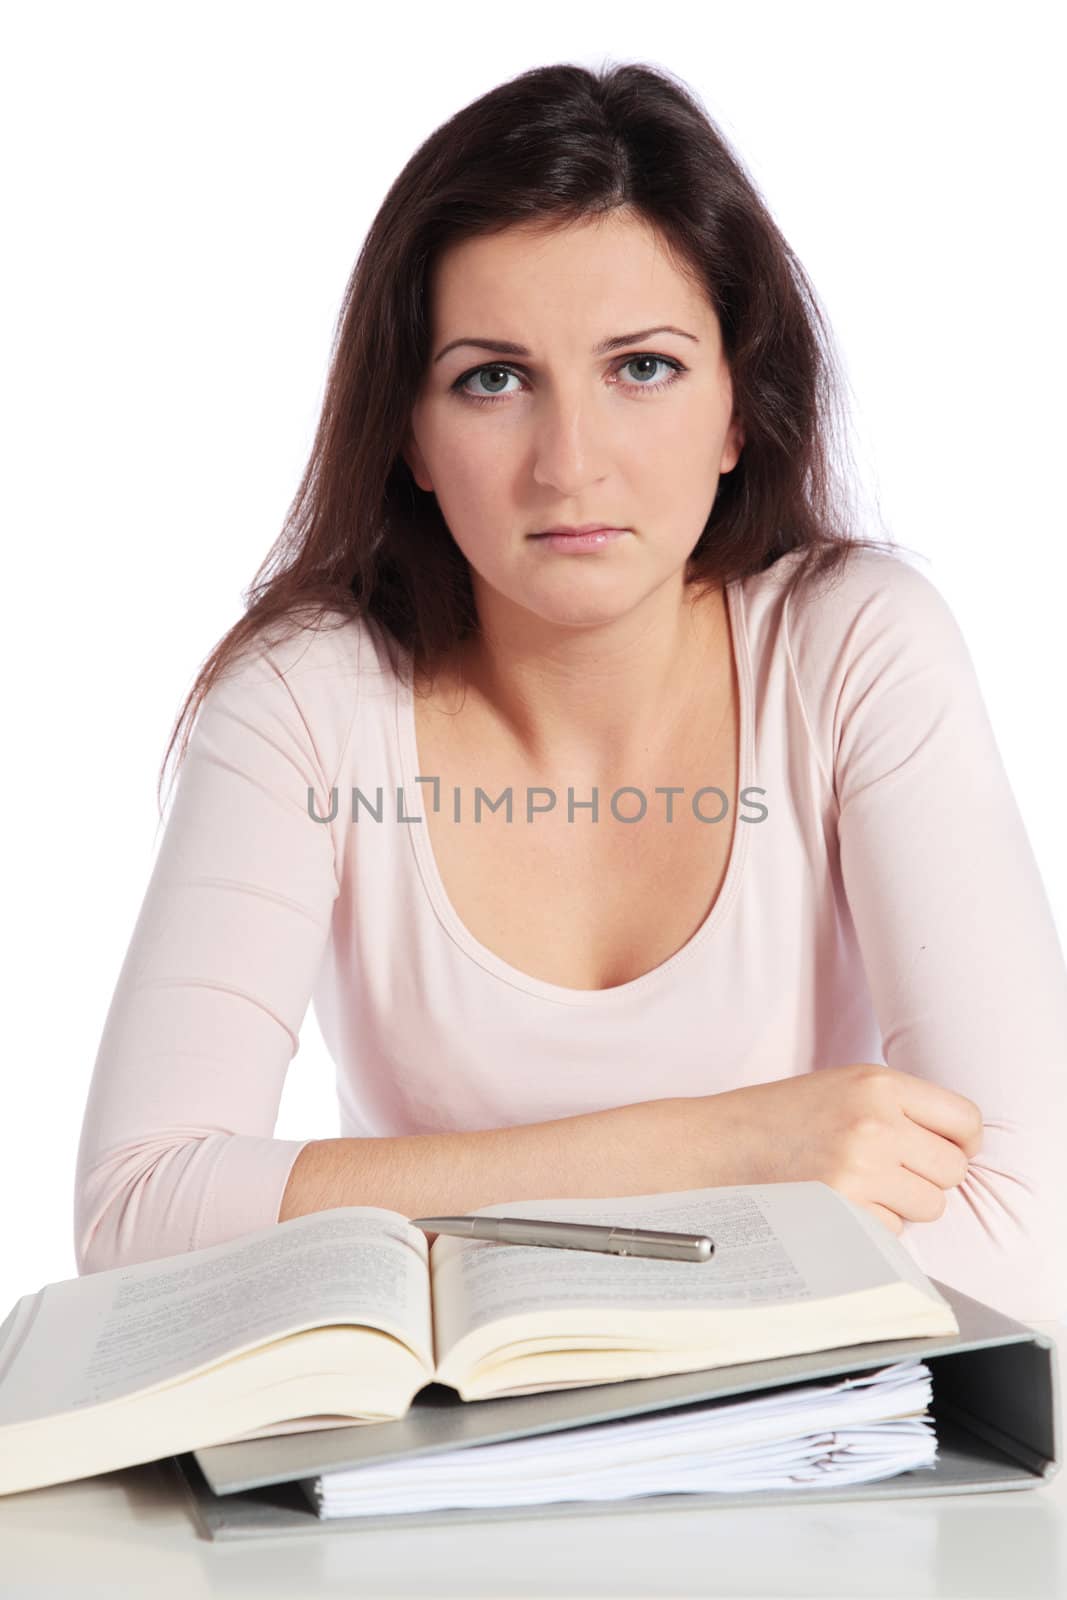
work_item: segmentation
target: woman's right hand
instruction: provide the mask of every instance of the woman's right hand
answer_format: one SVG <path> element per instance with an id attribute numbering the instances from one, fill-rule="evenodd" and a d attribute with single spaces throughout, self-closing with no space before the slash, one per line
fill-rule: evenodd
<path id="1" fill-rule="evenodd" d="M 721 1185 L 820 1180 L 867 1209 L 899 1236 L 905 1221 L 927 1222 L 938 1219 L 946 1209 L 946 1191 L 960 1184 L 981 1144 L 982 1114 L 976 1103 L 944 1087 L 879 1063 L 854 1063 L 688 1100 L 690 1136 L 703 1120 L 696 1107 L 708 1102 L 706 1129 L 709 1146 L 709 1183 Z"/>

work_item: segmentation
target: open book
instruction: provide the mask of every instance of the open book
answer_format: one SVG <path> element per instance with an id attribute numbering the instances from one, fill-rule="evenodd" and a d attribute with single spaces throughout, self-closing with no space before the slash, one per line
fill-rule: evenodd
<path id="1" fill-rule="evenodd" d="M 605 1199 L 511 1201 L 479 1208 L 478 1212 L 708 1233 L 716 1245 L 709 1262 L 683 1262 L 437 1236 L 432 1243 L 400 1213 L 375 1207 L 346 1207 L 302 1216 L 218 1246 L 53 1283 L 19 1300 L 0 1329 L 0 1495 L 76 1479 L 224 1442 L 403 1417 L 418 1391 L 432 1382 L 450 1386 L 466 1401 L 713 1368 L 875 1341 L 958 1333 L 953 1309 L 885 1226 L 834 1189 L 815 1181 L 726 1187 Z"/>

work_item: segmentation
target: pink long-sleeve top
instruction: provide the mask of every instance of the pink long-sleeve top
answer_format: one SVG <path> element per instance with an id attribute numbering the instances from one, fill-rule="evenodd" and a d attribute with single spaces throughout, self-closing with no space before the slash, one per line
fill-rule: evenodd
<path id="1" fill-rule="evenodd" d="M 75 1183 L 75 1253 L 80 1274 L 206 1247 L 276 1222 L 291 1167 L 306 1141 L 272 1137 L 282 1089 L 310 1000 L 335 1064 L 341 1136 L 383 1136 L 513 1126 L 669 1096 L 699 1096 L 851 1062 L 881 1061 L 969 1096 L 983 1110 L 983 1145 L 937 1221 L 905 1224 L 901 1240 L 926 1273 L 1027 1321 L 1061 1316 L 1067 1070 L 1067 971 L 1047 895 L 1002 762 L 967 647 L 949 606 L 931 580 L 898 556 L 861 547 L 833 587 L 795 587 L 797 552 L 726 588 L 740 694 L 740 789 L 763 790 L 738 815 L 725 883 L 708 917 L 682 949 L 646 975 L 607 990 L 575 991 L 519 972 L 471 936 L 446 896 L 423 819 L 434 789 L 420 777 L 408 660 L 375 621 L 353 618 L 283 640 L 276 631 L 208 693 L 195 723 L 158 853 L 105 1023 L 86 1106 Z"/>

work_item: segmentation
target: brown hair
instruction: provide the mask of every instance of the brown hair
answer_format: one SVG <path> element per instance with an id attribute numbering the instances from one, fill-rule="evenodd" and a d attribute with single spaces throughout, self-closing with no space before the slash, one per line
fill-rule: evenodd
<path id="1" fill-rule="evenodd" d="M 857 544 L 890 550 L 890 542 L 856 537 L 846 415 L 831 336 L 810 282 L 736 155 L 695 96 L 672 75 L 642 63 L 593 70 L 564 62 L 528 70 L 476 99 L 435 130 L 412 155 L 381 203 L 346 286 L 332 348 L 322 408 L 308 463 L 281 533 L 246 591 L 246 611 L 206 658 L 175 722 L 162 769 L 181 730 L 230 661 L 277 621 L 295 633 L 302 612 L 318 627 L 328 613 L 371 614 L 412 657 L 418 672 L 431 675 L 461 638 L 478 628 L 468 567 L 432 495 L 418 488 L 402 453 L 429 352 L 429 289 L 435 261 L 453 243 L 518 224 L 552 227 L 625 207 L 654 226 L 679 264 L 703 286 L 718 316 L 745 442 L 738 464 L 720 479 L 711 513 L 688 561 L 687 581 L 716 585 L 764 570 L 790 551 L 803 549 L 798 578 L 833 575 Z"/>

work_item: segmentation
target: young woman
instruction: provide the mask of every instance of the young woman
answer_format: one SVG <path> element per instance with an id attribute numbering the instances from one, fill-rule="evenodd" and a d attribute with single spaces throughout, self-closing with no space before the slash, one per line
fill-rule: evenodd
<path id="1" fill-rule="evenodd" d="M 362 1203 L 433 1215 L 511 1199 L 636 1194 L 735 1183 L 821 1179 L 865 1207 L 905 1241 L 923 1270 L 1017 1316 L 1055 1317 L 1067 1044 L 1067 973 L 1050 909 L 958 626 L 934 584 L 887 545 L 856 536 L 834 450 L 838 406 L 832 346 L 810 284 L 740 164 L 693 96 L 667 74 L 637 64 L 601 71 L 560 64 L 522 74 L 458 113 L 418 149 L 385 198 L 348 285 L 313 455 L 281 539 L 257 576 L 246 612 L 210 655 L 174 729 L 198 708 L 168 824 L 111 1005 L 87 1102 L 74 1197 L 80 1273 L 207 1246 L 312 1210 Z M 337 1068 L 341 1138 L 274 1139 L 282 1084 L 311 998 Z"/>

